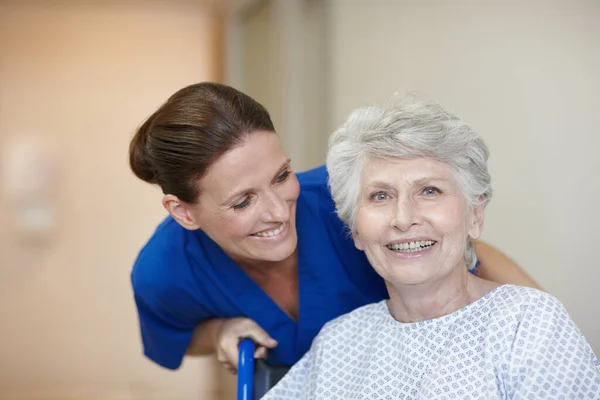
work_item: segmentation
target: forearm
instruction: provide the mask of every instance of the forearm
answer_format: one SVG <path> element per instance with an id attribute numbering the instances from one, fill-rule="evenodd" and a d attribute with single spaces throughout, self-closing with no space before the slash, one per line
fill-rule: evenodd
<path id="1" fill-rule="evenodd" d="M 212 354 L 215 353 L 216 344 L 217 340 L 217 336 L 225 320 L 218 318 L 217 319 L 213 319 L 200 323 L 195 329 L 191 342 L 186 351 L 186 354 L 195 356 Z"/>
<path id="2" fill-rule="evenodd" d="M 538 289 L 542 288 L 516 264 L 516 263 L 501 252 L 487 243 L 477 240 L 475 243 L 475 248 L 480 264 L 477 275 L 481 278 L 503 284 L 512 284 L 526 286 Z"/>

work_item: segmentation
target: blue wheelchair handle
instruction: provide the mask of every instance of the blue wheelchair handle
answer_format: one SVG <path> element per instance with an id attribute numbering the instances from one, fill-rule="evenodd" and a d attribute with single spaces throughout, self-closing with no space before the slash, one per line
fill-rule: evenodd
<path id="1" fill-rule="evenodd" d="M 254 362 L 255 344 L 253 340 L 249 338 L 243 338 L 239 345 L 238 368 L 237 400 L 253 400 L 254 386 Z"/>

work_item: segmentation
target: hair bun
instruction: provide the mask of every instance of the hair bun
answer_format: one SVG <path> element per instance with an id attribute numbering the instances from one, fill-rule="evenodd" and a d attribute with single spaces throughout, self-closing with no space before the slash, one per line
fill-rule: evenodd
<path id="1" fill-rule="evenodd" d="M 152 184 L 157 183 L 155 170 L 153 166 L 152 159 L 149 153 L 147 143 L 150 131 L 152 126 L 153 118 L 150 116 L 136 132 L 130 143 L 129 154 L 129 158 L 130 166 L 135 175 L 142 180 Z"/>

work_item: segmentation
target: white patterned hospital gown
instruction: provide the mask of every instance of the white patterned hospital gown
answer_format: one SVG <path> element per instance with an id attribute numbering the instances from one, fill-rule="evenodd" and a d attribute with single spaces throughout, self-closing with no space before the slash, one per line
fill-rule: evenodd
<path id="1" fill-rule="evenodd" d="M 262 400 L 300 400 L 393 399 L 416 400 L 475 399 L 600 399 L 600 365 L 591 348 L 562 305 L 555 297 L 537 290 L 511 285 L 503 285 L 471 304 L 451 314 L 435 319 L 414 323 L 402 323 L 395 321 L 389 312 L 385 301 L 361 307 L 326 324 L 314 341 L 310 350 Z"/>

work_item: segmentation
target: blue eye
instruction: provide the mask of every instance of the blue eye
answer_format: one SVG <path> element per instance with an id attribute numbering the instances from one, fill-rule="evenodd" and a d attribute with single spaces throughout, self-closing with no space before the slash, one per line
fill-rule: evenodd
<path id="1" fill-rule="evenodd" d="M 438 189 L 434 187 L 427 187 L 423 190 L 423 194 L 427 195 L 428 196 L 433 196 L 441 193 L 442 192 Z"/>
<path id="2" fill-rule="evenodd" d="M 380 191 L 373 193 L 370 197 L 371 200 L 378 201 L 384 201 L 388 199 L 389 199 L 389 195 L 386 192 Z"/>

